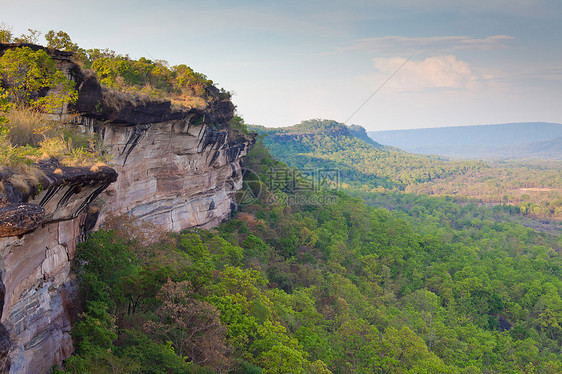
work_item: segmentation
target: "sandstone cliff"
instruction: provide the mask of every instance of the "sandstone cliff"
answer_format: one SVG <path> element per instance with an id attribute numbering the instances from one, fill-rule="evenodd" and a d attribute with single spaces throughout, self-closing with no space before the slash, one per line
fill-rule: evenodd
<path id="1" fill-rule="evenodd" d="M 192 227 L 208 228 L 216 225 L 229 216 L 233 208 L 235 192 L 242 186 L 242 161 L 254 140 L 228 127 L 228 123 L 233 116 L 234 106 L 228 97 L 208 103 L 207 109 L 187 108 L 173 108 L 169 101 L 122 94 L 102 87 L 93 74 L 75 69 L 73 64 L 62 61 L 61 68 L 78 83 L 79 99 L 73 109 L 80 114 L 80 123 L 86 131 L 99 133 L 108 152 L 112 155 L 119 178 L 103 195 L 103 205 L 99 223 L 108 214 L 128 214 L 160 225 L 167 230 L 177 231 Z M 214 86 L 209 88 L 218 92 Z"/>
<path id="2" fill-rule="evenodd" d="M 1 284 L 0 288 L 1 320 L 10 336 L 0 347 L 9 348 L 12 373 L 45 373 L 72 352 L 72 342 L 69 334 L 71 316 L 76 293 L 76 285 L 71 270 L 71 264 L 76 252 L 76 245 L 87 229 L 85 208 L 104 189 L 117 178 L 117 174 L 112 168 L 104 167 L 94 172 L 87 168 L 68 168 L 53 162 L 46 162 L 39 165 L 43 175 L 41 182 L 44 191 L 31 198 L 12 187 L 7 174 L 1 175 L 3 188 L 2 203 L 0 211 L 0 264 Z M 0 355 L 7 355 L 5 350 Z"/>
<path id="3" fill-rule="evenodd" d="M 242 161 L 254 139 L 227 127 L 235 109 L 229 99 L 219 100 L 209 104 L 206 109 L 174 108 L 169 101 L 122 94 L 103 87 L 92 73 L 83 71 L 71 60 L 69 53 L 50 50 L 50 54 L 67 76 L 76 82 L 79 93 L 78 101 L 71 110 L 80 115 L 73 120 L 82 131 L 98 133 L 108 153 L 113 156 L 113 164 L 94 172 L 86 168 L 65 168 L 48 161 L 40 166 L 45 176 L 41 182 L 42 191 L 32 198 L 12 187 L 4 175 L 4 191 L 0 198 L 0 303 L 3 302 L 0 330 L 0 359 L 8 354 L 11 364 L 9 373 L 47 373 L 52 365 L 59 363 L 73 351 L 69 334 L 71 318 L 75 309 L 76 283 L 70 268 L 78 243 L 86 231 L 99 225 L 108 214 L 128 214 L 161 225 L 164 229 L 177 231 L 192 227 L 212 227 L 229 217 L 235 205 L 234 195 L 242 184 Z M 102 208 L 94 214 L 86 214 L 87 206 L 98 196 L 96 205 Z M 0 45 L 0 51 L 13 46 Z"/>

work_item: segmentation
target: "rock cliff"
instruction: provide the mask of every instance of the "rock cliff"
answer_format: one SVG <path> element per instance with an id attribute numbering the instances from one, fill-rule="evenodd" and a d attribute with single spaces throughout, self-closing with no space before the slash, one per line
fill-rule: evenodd
<path id="1" fill-rule="evenodd" d="M 0 288 L 1 322 L 9 334 L 0 345 L 5 348 L 0 357 L 4 356 L 4 366 L 9 348 L 10 373 L 47 373 L 53 365 L 58 363 L 72 352 L 72 344 L 69 332 L 74 302 L 77 295 L 75 280 L 71 272 L 71 264 L 76 252 L 76 244 L 83 236 L 87 228 L 86 219 L 88 215 L 85 210 L 93 199 L 118 177 L 113 168 L 105 167 L 93 171 L 88 168 L 70 168 L 59 165 L 55 162 L 44 162 L 39 165 L 42 174 L 40 182 L 43 190 L 34 197 L 27 196 L 12 186 L 9 173 L 0 175 L 3 188 L 0 212 L 0 263 L 1 284 Z"/>
<path id="2" fill-rule="evenodd" d="M 229 99 L 217 100 L 204 109 L 174 108 L 169 101 L 119 93 L 103 87 L 92 73 L 81 70 L 68 53 L 48 50 L 60 69 L 75 82 L 80 96 L 72 110 L 80 115 L 74 121 L 81 131 L 98 133 L 108 153 L 113 156 L 113 165 L 96 170 L 63 167 L 51 161 L 39 165 L 43 175 L 38 188 L 25 194 L 10 185 L 9 175 L 3 175 L 3 192 L 0 196 L 0 304 L 1 315 L 0 336 L 0 358 L 7 356 L 11 364 L 9 373 L 47 373 L 52 365 L 58 364 L 73 351 L 69 333 L 72 316 L 76 313 L 76 281 L 71 269 L 77 243 L 87 231 L 100 224 L 110 214 L 128 214 L 161 225 L 164 229 L 176 231 L 192 227 L 210 228 L 229 217 L 235 205 L 234 195 L 242 184 L 242 162 L 254 139 L 228 127 L 235 108 Z M 97 197 L 98 212 L 88 213 L 88 205 Z M 15 47 L 0 44 L 0 51 Z"/>
<path id="3" fill-rule="evenodd" d="M 204 124 L 195 124 L 191 115 L 181 119 L 148 124 L 127 126 L 117 125 L 103 126 L 103 139 L 115 161 L 114 169 L 120 174 L 118 180 L 103 195 L 103 204 L 100 221 L 108 214 L 116 214 L 127 213 L 139 218 L 148 220 L 168 230 L 177 231 L 191 227 L 201 227 L 206 228 L 215 226 L 230 215 L 234 202 L 234 194 L 241 188 L 242 182 L 241 162 L 247 151 L 249 144 L 248 140 L 234 134 L 227 129 L 216 129 Z"/>

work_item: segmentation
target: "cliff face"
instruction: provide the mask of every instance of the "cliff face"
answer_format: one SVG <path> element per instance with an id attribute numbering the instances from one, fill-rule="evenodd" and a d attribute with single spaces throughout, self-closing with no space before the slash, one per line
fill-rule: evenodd
<path id="1" fill-rule="evenodd" d="M 117 178 L 117 173 L 108 166 L 94 172 L 87 168 L 68 168 L 51 162 L 41 163 L 43 191 L 33 198 L 24 195 L 12 186 L 7 175 L 2 175 L 3 192 L 0 213 L 0 269 L 2 283 L 0 287 L 2 293 L 1 322 L 9 334 L 9 340 L 0 345 L 9 349 L 10 373 L 47 373 L 51 366 L 58 363 L 72 352 L 72 344 L 69 332 L 74 301 L 77 295 L 75 279 L 70 270 L 76 251 L 76 245 L 87 227 L 85 208 L 104 189 Z M 8 354 L 5 350 L 0 356 Z"/>
<path id="2" fill-rule="evenodd" d="M 241 169 L 244 156 L 253 143 L 253 139 L 227 127 L 235 109 L 230 100 L 216 100 L 205 109 L 173 108 L 169 101 L 126 95 L 102 87 L 92 73 L 82 71 L 65 52 L 49 51 L 59 68 L 74 81 L 79 92 L 78 101 L 72 109 L 79 114 L 77 125 L 85 131 L 99 134 L 108 153 L 112 154 L 114 164 L 96 171 L 85 168 L 66 168 L 46 162 L 40 166 L 45 176 L 41 182 L 42 192 L 32 199 L 13 188 L 5 177 L 4 192 L 0 196 L 0 300 L 1 319 L 0 332 L 0 362 L 7 354 L 11 363 L 9 373 L 48 373 L 51 366 L 59 363 L 72 353 L 72 344 L 69 333 L 72 316 L 76 313 L 76 281 L 71 269 L 77 242 L 83 238 L 85 232 L 100 224 L 110 214 L 128 214 L 161 225 L 164 229 L 176 231 L 192 227 L 210 228 L 229 217 L 235 205 L 234 195 L 243 183 Z M 86 213 L 88 205 L 99 195 L 96 204 L 101 210 L 94 215 Z M 0 52 L 9 47 L 0 44 Z"/>
<path id="3" fill-rule="evenodd" d="M 177 231 L 192 227 L 208 228 L 217 225 L 231 214 L 234 203 L 234 195 L 243 183 L 241 169 L 244 156 L 253 143 L 253 139 L 229 128 L 228 124 L 234 113 L 234 106 L 229 99 L 215 100 L 209 103 L 206 109 L 173 108 L 169 101 L 152 99 L 145 97 L 127 95 L 113 91 L 101 86 L 95 77 L 90 73 L 77 70 L 70 64 L 63 62 L 60 67 L 77 82 L 79 97 L 74 110 L 81 114 L 81 122 L 86 131 L 99 133 L 107 150 L 113 157 L 115 170 L 120 174 L 117 180 L 102 196 L 104 202 L 99 223 L 109 214 L 129 214 L 155 223 L 167 230 Z M 209 87 L 217 92 L 217 88 Z"/>
<path id="4" fill-rule="evenodd" d="M 79 87 L 80 93 L 76 109 L 82 113 L 81 122 L 87 131 L 99 133 L 107 150 L 113 157 L 115 170 L 120 174 L 117 180 L 102 196 L 104 202 L 99 223 L 109 214 L 129 214 L 155 223 L 167 230 L 177 231 L 192 227 L 208 228 L 216 225 L 229 216 L 233 208 L 235 192 L 242 186 L 242 161 L 254 140 L 228 128 L 228 121 L 232 118 L 234 107 L 229 100 L 217 102 L 206 110 L 194 109 L 172 109 L 169 102 L 155 101 L 144 98 L 133 98 L 99 87 L 91 76 L 85 76 Z"/>
<path id="5" fill-rule="evenodd" d="M 177 231 L 191 227 L 201 227 L 206 228 L 215 226 L 230 215 L 233 208 L 235 192 L 241 188 L 242 182 L 241 162 L 249 147 L 248 139 L 236 137 L 227 129 L 213 129 L 206 125 L 194 125 L 191 116 L 179 120 L 132 126 L 107 126 L 103 128 L 103 138 L 115 161 L 114 167 L 119 174 L 119 178 L 103 195 L 104 202 L 100 222 L 109 214 L 129 213 L 136 217 L 148 220 L 168 230 Z"/>

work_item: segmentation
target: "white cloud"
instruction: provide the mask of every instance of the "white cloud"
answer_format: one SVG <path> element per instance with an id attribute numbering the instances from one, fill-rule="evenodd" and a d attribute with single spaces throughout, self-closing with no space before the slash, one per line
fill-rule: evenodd
<path id="1" fill-rule="evenodd" d="M 462 89 L 471 89 L 476 88 L 480 77 L 473 71 L 469 64 L 456 58 L 456 56 L 450 55 L 428 57 L 421 61 L 408 61 L 403 67 L 389 82 L 388 86 L 394 90 L 405 91 L 414 91 L 431 88 Z M 391 58 L 378 58 L 374 59 L 374 67 L 380 72 L 388 76 L 398 69 L 406 60 L 400 57 L 393 57 Z"/>
<path id="2" fill-rule="evenodd" d="M 492 50 L 507 47 L 506 42 L 515 38 L 505 35 L 495 35 L 480 39 L 462 36 L 413 37 L 391 36 L 358 39 L 348 46 L 343 48 L 343 50 L 362 50 L 382 54 L 400 54 L 405 53 L 409 54 L 416 53 L 439 53 L 448 52 L 456 50 Z"/>

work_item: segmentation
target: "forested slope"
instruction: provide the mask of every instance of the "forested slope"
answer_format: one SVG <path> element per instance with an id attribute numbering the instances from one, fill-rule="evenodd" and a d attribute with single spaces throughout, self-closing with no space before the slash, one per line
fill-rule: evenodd
<path id="1" fill-rule="evenodd" d="M 364 192 L 408 192 L 418 194 L 443 195 L 453 196 L 460 201 L 468 200 L 483 204 L 511 204 L 522 214 L 543 218 L 562 219 L 562 161 L 529 160 L 485 162 L 476 160 L 468 161 L 450 160 L 436 156 L 426 156 L 409 153 L 371 141 L 366 141 L 362 132 L 334 121 L 324 120 L 309 120 L 297 125 L 285 128 L 269 128 L 254 126 L 249 127 L 264 136 L 264 143 L 275 157 L 291 166 L 311 170 L 326 169 L 339 171 L 343 187 Z"/>
<path id="2" fill-rule="evenodd" d="M 294 172 L 270 157 L 266 149 L 258 145 L 249 156 L 247 167 L 255 173 L 246 182 L 241 211 L 233 219 L 210 231 L 193 230 L 172 235 L 152 230 L 154 245 L 134 227 L 138 224 L 120 219 L 94 235 L 80 249 L 78 268 L 87 310 L 73 330 L 78 346 L 77 354 L 66 363 L 67 372 L 108 372 L 179 373 L 183 372 L 220 373 L 497 373 L 557 373 L 561 371 L 562 316 L 560 239 L 503 221 L 503 212 L 471 205 L 462 207 L 447 199 L 423 199 L 394 211 L 371 207 L 338 191 L 303 188 L 307 180 L 294 181 L 290 176 Z M 275 188 L 267 187 L 274 172 Z"/>

